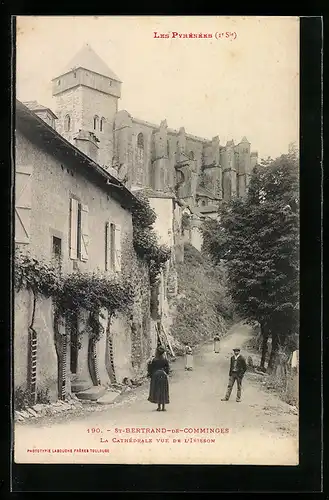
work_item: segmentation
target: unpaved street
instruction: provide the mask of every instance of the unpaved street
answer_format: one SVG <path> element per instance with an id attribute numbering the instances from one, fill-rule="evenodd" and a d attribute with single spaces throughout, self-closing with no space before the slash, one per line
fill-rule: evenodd
<path id="1" fill-rule="evenodd" d="M 212 343 L 204 346 L 194 356 L 194 372 L 184 372 L 184 359 L 178 359 L 172 366 L 173 373 L 170 379 L 170 401 L 167 412 L 156 412 L 154 406 L 147 401 L 148 386 L 141 387 L 127 395 L 121 403 L 108 406 L 94 405 L 95 411 L 86 412 L 82 415 L 69 415 L 15 424 L 15 456 L 17 462 L 56 463 L 141 463 L 168 464 L 180 463 L 187 464 L 233 464 L 298 465 L 298 417 L 292 413 L 290 407 L 273 394 L 267 393 L 253 375 L 247 372 L 243 382 L 242 402 L 235 403 L 236 386 L 234 387 L 230 402 L 223 402 L 219 399 L 224 396 L 228 379 L 229 360 L 233 346 L 240 346 L 244 355 L 249 355 L 242 347 L 249 334 L 249 327 L 240 324 L 233 327 L 228 336 L 221 341 L 221 353 L 214 354 Z M 35 448 L 38 452 L 26 452 Z M 133 442 L 138 439 L 145 442 Z"/>

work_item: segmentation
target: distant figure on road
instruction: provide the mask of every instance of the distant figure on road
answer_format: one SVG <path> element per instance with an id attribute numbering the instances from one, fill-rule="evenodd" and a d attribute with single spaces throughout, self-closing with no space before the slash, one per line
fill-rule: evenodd
<path id="1" fill-rule="evenodd" d="M 167 404 L 169 404 L 169 384 L 168 380 L 169 370 L 169 364 L 168 360 L 164 357 L 165 349 L 161 346 L 159 346 L 156 351 L 156 355 L 148 365 L 148 376 L 151 377 L 149 394 L 148 401 L 158 404 L 157 411 L 166 411 L 165 406 Z"/>
<path id="2" fill-rule="evenodd" d="M 192 348 L 187 344 L 186 343 L 185 350 L 185 370 L 189 371 L 193 370 L 193 355 Z"/>
<path id="3" fill-rule="evenodd" d="M 240 353 L 240 348 L 233 348 L 233 355 L 230 360 L 229 379 L 226 396 L 220 400 L 224 401 L 228 401 L 230 397 L 235 381 L 237 382 L 237 394 L 236 401 L 239 402 L 241 401 L 241 397 L 242 381 L 244 375 L 247 368 L 247 365 L 244 357 Z"/>

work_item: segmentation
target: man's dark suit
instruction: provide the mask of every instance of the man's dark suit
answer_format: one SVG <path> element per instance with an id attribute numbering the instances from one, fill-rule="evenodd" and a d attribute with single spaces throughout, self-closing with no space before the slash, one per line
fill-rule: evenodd
<path id="1" fill-rule="evenodd" d="M 224 399 L 227 400 L 229 399 L 234 385 L 235 381 L 237 382 L 237 395 L 236 400 L 240 402 L 241 396 L 241 392 L 242 380 L 246 370 L 247 366 L 245 359 L 242 355 L 238 355 L 237 360 L 233 354 L 230 361 L 229 381 L 226 395 Z"/>

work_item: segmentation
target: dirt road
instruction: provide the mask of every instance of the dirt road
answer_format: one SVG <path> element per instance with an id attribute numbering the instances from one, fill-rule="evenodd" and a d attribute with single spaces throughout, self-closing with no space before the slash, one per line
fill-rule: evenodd
<path id="1" fill-rule="evenodd" d="M 212 344 L 204 345 L 194 356 L 194 372 L 185 372 L 183 359 L 178 359 L 172 366 L 173 373 L 170 379 L 170 402 L 167 412 L 156 412 L 156 407 L 147 401 L 148 387 L 144 386 L 126 396 L 121 403 L 108 406 L 94 405 L 94 410 L 78 415 L 68 414 L 46 420 L 15 424 L 15 457 L 17 462 L 44 463 L 80 463 L 205 464 L 298 465 L 298 417 L 292 413 L 291 408 L 274 394 L 267 393 L 252 374 L 247 373 L 243 381 L 242 402 L 235 402 L 235 387 L 230 402 L 221 402 L 227 386 L 229 361 L 234 346 L 241 346 L 244 356 L 249 354 L 242 348 L 251 331 L 246 325 L 239 324 L 234 326 L 226 337 L 221 342 L 221 350 L 219 354 L 214 353 Z"/>

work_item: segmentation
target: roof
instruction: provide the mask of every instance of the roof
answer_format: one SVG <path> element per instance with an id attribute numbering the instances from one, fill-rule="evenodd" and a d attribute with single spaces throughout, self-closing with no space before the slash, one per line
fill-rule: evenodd
<path id="1" fill-rule="evenodd" d="M 196 191 L 196 195 L 209 198 L 212 199 L 220 199 L 214 195 L 207 189 L 201 186 L 199 186 Z"/>
<path id="2" fill-rule="evenodd" d="M 20 101 L 16 99 L 16 129 L 21 131 L 26 137 L 41 148 L 48 151 L 55 156 L 62 155 L 71 165 L 76 167 L 79 171 L 91 176 L 96 180 L 101 181 L 101 185 L 105 192 L 109 192 L 112 198 L 119 202 L 123 207 L 129 210 L 140 204 L 139 200 L 117 178 L 113 176 L 102 167 L 69 142 L 37 115 L 31 111 Z"/>
<path id="3" fill-rule="evenodd" d="M 201 213 L 214 213 L 218 212 L 219 207 L 215 205 L 209 205 L 205 206 L 199 207 Z"/>
<path id="4" fill-rule="evenodd" d="M 117 81 L 121 83 L 121 81 L 118 77 L 107 65 L 96 53 L 89 44 L 85 44 L 80 50 L 66 66 L 61 73 L 61 75 L 68 73 L 74 69 L 78 68 L 82 68 L 87 69 L 93 72 L 107 77 Z"/>
<path id="5" fill-rule="evenodd" d="M 32 111 L 36 112 L 37 111 L 47 111 L 56 119 L 58 118 L 53 111 L 49 108 L 42 105 L 35 100 L 33 101 L 29 101 L 23 102 L 24 105 Z"/>
<path id="6" fill-rule="evenodd" d="M 240 144 L 242 143 L 246 143 L 250 144 L 247 138 L 245 137 L 247 136 L 244 136 L 241 141 Z"/>
<path id="7" fill-rule="evenodd" d="M 147 121 L 132 117 L 132 121 L 135 123 L 147 126 L 155 130 L 159 130 L 161 125 L 157 125 L 153 123 Z M 204 138 L 196 136 L 191 134 L 185 133 L 186 138 L 187 138 L 198 141 L 204 143 L 209 142 L 209 139 Z M 179 131 L 168 127 L 166 132 L 170 135 L 179 135 Z"/>
<path id="8" fill-rule="evenodd" d="M 172 199 L 176 199 L 175 193 L 167 192 L 156 191 L 151 188 L 147 187 L 143 188 L 136 188 L 131 191 L 140 193 L 144 194 L 146 197 L 151 198 L 155 198 Z"/>

